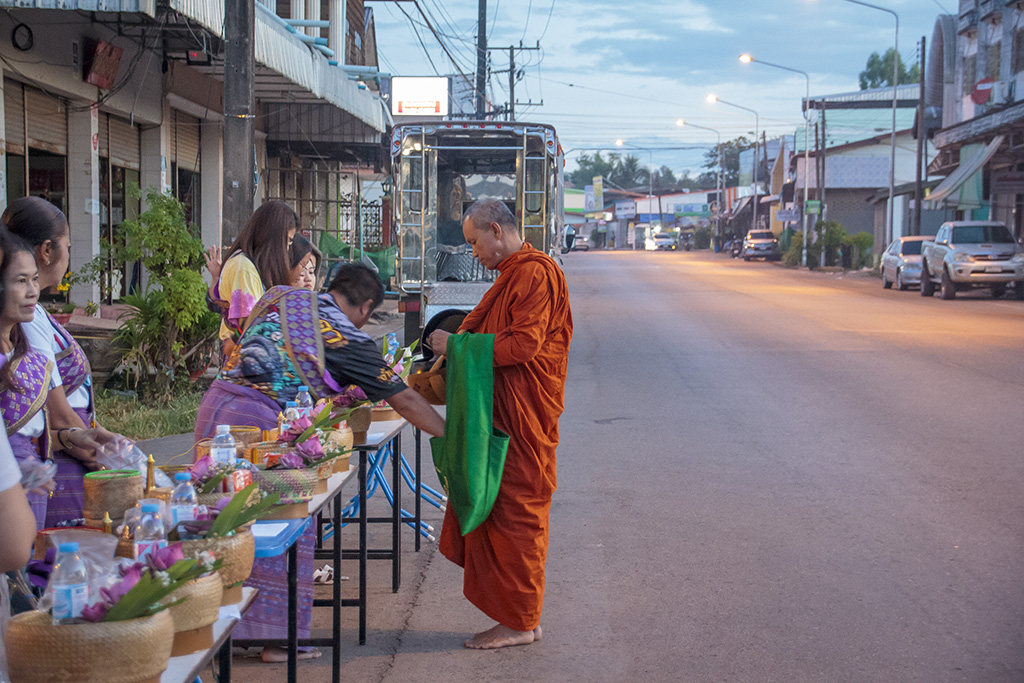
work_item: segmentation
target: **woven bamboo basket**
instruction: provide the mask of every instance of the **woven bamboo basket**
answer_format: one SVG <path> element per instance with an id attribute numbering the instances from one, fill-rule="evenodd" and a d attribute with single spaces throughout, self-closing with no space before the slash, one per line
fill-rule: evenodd
<path id="1" fill-rule="evenodd" d="M 179 656 L 207 649 L 213 645 L 212 626 L 218 617 L 223 595 L 224 587 L 218 572 L 214 572 L 183 585 L 166 598 L 163 602 L 171 602 L 185 598 L 184 602 L 173 606 L 168 609 L 174 623 L 174 643 L 172 649 L 172 656 Z"/>
<path id="2" fill-rule="evenodd" d="M 444 405 L 446 401 L 446 367 L 442 366 L 443 356 L 437 359 L 429 369 L 424 369 L 425 365 L 421 363 L 413 364 L 413 372 L 406 380 L 407 384 L 428 401 L 431 405 Z"/>
<path id="3" fill-rule="evenodd" d="M 337 426 L 327 432 L 328 436 L 325 448 L 329 450 L 337 450 L 342 449 L 349 450 L 354 446 L 353 431 L 344 421 Z"/>
<path id="4" fill-rule="evenodd" d="M 135 470 L 108 470 L 85 474 L 83 481 L 84 492 L 83 513 L 87 526 L 102 528 L 104 514 L 108 512 L 115 527 L 123 522 L 126 510 L 132 508 L 144 496 L 142 474 Z"/>
<path id="5" fill-rule="evenodd" d="M 395 409 L 388 405 L 379 406 L 375 405 L 372 409 L 372 415 L 371 422 L 377 422 L 386 421 L 399 419 L 399 415 Z"/>
<path id="6" fill-rule="evenodd" d="M 235 535 L 221 538 L 190 540 L 181 541 L 184 558 L 197 558 L 202 552 L 212 552 L 216 558 L 222 560 L 222 565 L 218 572 L 225 590 L 223 604 L 232 604 L 241 598 L 240 590 L 230 590 L 237 584 L 248 579 L 254 562 L 255 544 L 251 531 L 247 529 L 238 529 Z"/>
<path id="7" fill-rule="evenodd" d="M 372 408 L 368 405 L 364 405 L 355 409 L 349 416 L 347 420 L 348 427 L 352 430 L 354 441 L 360 443 L 365 441 L 367 432 L 372 421 Z"/>
<path id="8" fill-rule="evenodd" d="M 318 471 L 316 467 L 309 469 L 284 469 L 262 470 L 254 473 L 254 480 L 259 483 L 259 488 L 269 494 L 277 493 L 281 494 L 280 504 L 287 504 L 307 502 L 313 497 L 318 479 Z"/>
<path id="9" fill-rule="evenodd" d="M 58 683 L 102 681 L 106 683 L 148 683 L 158 681 L 170 658 L 175 624 L 167 610 L 151 616 L 132 620 L 111 622 L 53 625 L 51 615 L 41 611 L 31 611 L 12 617 L 4 636 L 11 683 Z"/>
<path id="10" fill-rule="evenodd" d="M 234 493 L 216 492 L 208 493 L 197 493 L 197 504 L 209 507 L 215 506 L 222 498 L 226 497 L 230 498 L 234 496 Z M 243 508 L 246 509 L 259 502 L 261 498 L 258 487 L 253 492 Z"/>

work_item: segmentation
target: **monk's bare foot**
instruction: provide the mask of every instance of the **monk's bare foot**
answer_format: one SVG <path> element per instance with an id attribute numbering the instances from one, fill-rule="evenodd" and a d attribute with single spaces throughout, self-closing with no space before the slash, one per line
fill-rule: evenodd
<path id="1" fill-rule="evenodd" d="M 528 644 L 540 639 L 540 629 L 528 631 L 518 631 L 499 624 L 486 631 L 475 634 L 473 638 L 464 642 L 464 647 L 472 649 L 493 649 Z"/>
<path id="2" fill-rule="evenodd" d="M 542 637 L 542 630 L 541 626 L 539 626 L 533 630 L 534 637 L 534 641 L 540 641 Z"/>

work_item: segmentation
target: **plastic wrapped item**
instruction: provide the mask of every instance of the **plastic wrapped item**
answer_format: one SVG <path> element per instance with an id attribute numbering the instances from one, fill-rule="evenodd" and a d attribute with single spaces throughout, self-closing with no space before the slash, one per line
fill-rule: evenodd
<path id="1" fill-rule="evenodd" d="M 77 543 L 79 555 L 85 564 L 89 579 L 89 604 L 98 599 L 100 588 L 108 586 L 117 578 L 117 563 L 114 556 L 117 544 L 117 538 L 109 534 L 83 529 L 68 529 L 49 532 L 47 542 L 54 545 L 47 552 L 48 559 L 53 560 L 52 551 L 62 543 Z M 47 590 L 39 602 L 37 608 L 45 611 L 50 609 L 52 605 L 51 591 Z"/>
<path id="2" fill-rule="evenodd" d="M 165 532 L 169 532 L 173 528 L 172 515 L 169 505 L 166 501 L 156 498 L 147 498 L 139 500 L 137 505 L 125 512 L 124 523 L 129 530 L 133 530 L 141 517 L 142 513 L 142 505 L 152 503 L 159 505 L 159 516 L 165 527 Z M 118 528 L 118 534 L 123 533 L 123 526 Z"/>
<path id="3" fill-rule="evenodd" d="M 42 488 L 52 481 L 57 471 L 57 466 L 55 462 L 50 460 L 43 462 L 30 458 L 20 462 L 19 467 L 21 471 L 22 485 L 25 490 L 32 491 Z"/>
<path id="4" fill-rule="evenodd" d="M 144 453 L 129 439 L 121 435 L 116 435 L 113 439 L 102 445 L 96 452 L 97 461 L 108 469 L 114 470 L 127 469 L 139 471 L 145 476 L 147 459 Z M 160 487 L 173 487 L 173 482 L 161 469 L 155 468 L 154 474 L 155 486 Z"/>

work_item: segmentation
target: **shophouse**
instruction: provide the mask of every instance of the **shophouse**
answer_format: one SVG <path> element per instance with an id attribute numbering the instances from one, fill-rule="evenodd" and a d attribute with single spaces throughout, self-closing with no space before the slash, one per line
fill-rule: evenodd
<path id="1" fill-rule="evenodd" d="M 3 179 L 0 183 L 0 205 L 25 194 L 45 197 L 64 210 L 71 225 L 73 271 L 100 253 L 101 242 L 114 239 L 121 221 L 140 214 L 148 187 L 172 194 L 184 202 L 187 218 L 196 224 L 205 244 L 222 243 L 224 28 L 224 0 L 0 0 L 0 36 L 0 73 L 3 92 L 0 126 Z M 390 119 L 377 91 L 376 47 L 371 13 L 360 0 L 326 0 L 322 2 L 256 3 L 255 36 L 256 145 L 253 151 L 257 175 L 254 205 L 278 196 L 299 210 L 304 230 L 342 225 L 342 205 L 358 192 L 358 175 L 382 171 L 380 136 Z M 120 272 L 104 298 L 115 299 L 131 287 L 131 276 Z M 74 302 L 100 301 L 100 290 L 81 286 L 71 291 Z M 129 189 L 136 185 L 144 191 L 142 201 Z"/>

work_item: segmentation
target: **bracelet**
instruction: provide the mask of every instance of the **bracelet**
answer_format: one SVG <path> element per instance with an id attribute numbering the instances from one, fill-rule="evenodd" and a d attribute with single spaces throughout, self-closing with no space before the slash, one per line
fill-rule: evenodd
<path id="1" fill-rule="evenodd" d="M 69 428 L 58 430 L 57 437 L 58 444 L 61 446 L 61 450 L 69 450 L 75 446 L 70 440 L 70 434 L 73 432 L 82 430 L 76 427 L 74 428 Z M 63 436 L 67 432 L 67 439 Z"/>

